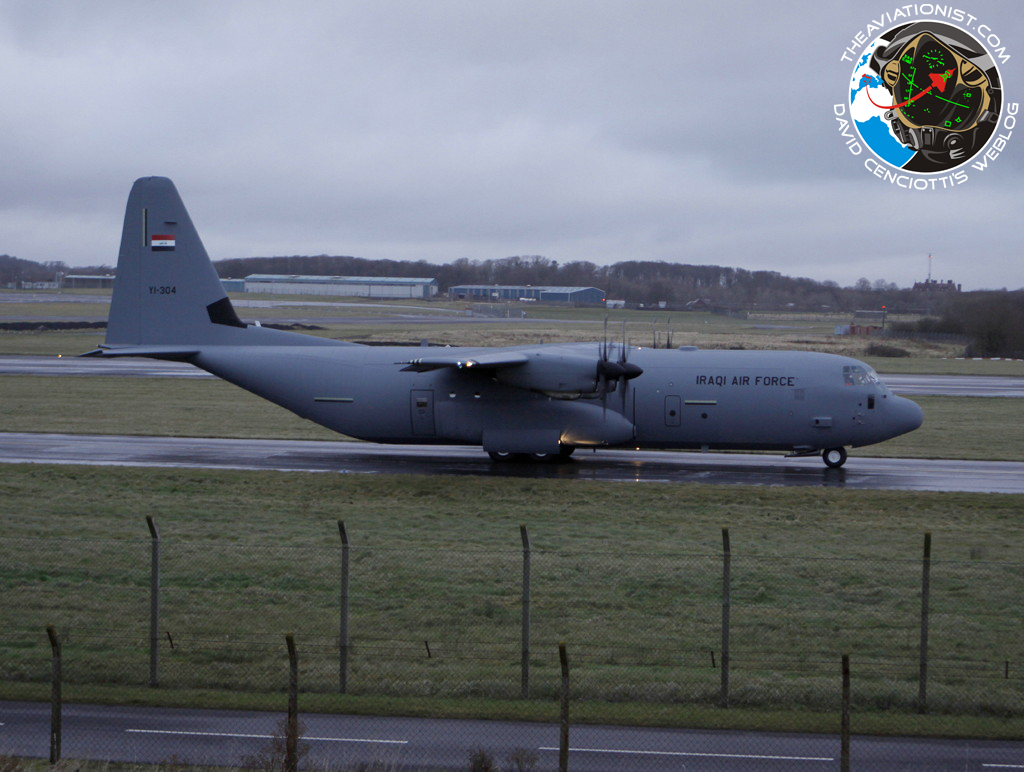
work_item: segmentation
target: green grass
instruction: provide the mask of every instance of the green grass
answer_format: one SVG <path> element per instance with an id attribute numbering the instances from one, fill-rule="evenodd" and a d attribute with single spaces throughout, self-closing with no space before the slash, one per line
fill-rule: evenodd
<path id="1" fill-rule="evenodd" d="M 20 332 L 0 331 L 0 355 L 15 356 L 74 356 L 96 348 L 104 342 L 105 330 L 88 329 L 79 331 L 50 332 L 44 331 L 24 331 Z"/>
<path id="2" fill-rule="evenodd" d="M 573 658 L 574 690 L 581 703 L 607 706 L 596 720 L 617 720 L 649 702 L 652 716 L 687 716 L 686 706 L 710 709 L 717 699 L 719 674 L 709 655 L 720 647 L 721 532 L 724 524 L 732 533 L 733 704 L 743 710 L 826 711 L 834 705 L 839 655 L 853 653 L 857 674 L 855 699 L 863 711 L 912 711 L 916 692 L 916 652 L 922 531 L 933 532 L 932 707 L 937 714 L 1001 717 L 1024 715 L 1016 664 L 1010 680 L 1002 679 L 1002 663 L 1024 661 L 1017 603 L 1023 588 L 1019 496 L 613 484 L 583 482 L 328 475 L 6 466 L 1 489 L 5 530 L 0 557 L 0 676 L 6 684 L 44 682 L 49 668 L 44 626 L 53 623 L 66 638 L 66 677 L 71 685 L 135 689 L 146 680 L 149 539 L 142 515 L 155 515 L 163 536 L 164 633 L 164 690 L 262 691 L 284 678 L 283 636 L 294 631 L 303 654 L 303 690 L 327 695 L 337 684 L 338 519 L 345 519 L 352 544 L 352 695 L 365 699 L 513 701 L 518 693 L 520 522 L 529 526 L 533 547 L 533 687 L 536 698 L 554 700 L 558 690 L 557 641 L 567 640 Z"/>
<path id="3" fill-rule="evenodd" d="M 109 302 L 99 300 L 95 302 L 62 302 L 58 301 L 46 302 L 8 302 L 0 303 L 0 321 L 22 318 L 32 319 L 77 320 L 90 319 L 94 317 L 106 317 L 109 310 Z"/>
<path id="4" fill-rule="evenodd" d="M 239 388 L 218 379 L 169 379 L 149 378 L 0 376 L 0 431 L 155 435 L 164 436 L 260 437 L 284 439 L 342 439 L 339 435 L 293 414 Z"/>
<path id="5" fill-rule="evenodd" d="M 1024 377 L 1024 360 L 981 360 L 957 358 L 893 358 L 861 357 L 879 372 L 885 374 L 944 375 Z"/>
<path id="6" fill-rule="evenodd" d="M 915 396 L 911 398 L 923 408 L 925 418 L 923 426 L 912 432 L 879 444 L 853 450 L 852 455 L 887 457 L 958 459 L 979 460 L 1022 461 L 1024 455 L 1024 400 L 1012 398 L 925 396 Z"/>

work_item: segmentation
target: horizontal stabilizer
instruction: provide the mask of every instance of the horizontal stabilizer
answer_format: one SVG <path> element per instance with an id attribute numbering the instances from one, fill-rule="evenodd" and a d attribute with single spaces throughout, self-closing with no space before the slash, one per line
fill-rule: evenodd
<path id="1" fill-rule="evenodd" d="M 196 355 L 200 349 L 196 347 L 166 346 L 102 346 L 79 356 L 85 357 L 125 357 L 132 356 L 179 361 L 184 361 Z"/>

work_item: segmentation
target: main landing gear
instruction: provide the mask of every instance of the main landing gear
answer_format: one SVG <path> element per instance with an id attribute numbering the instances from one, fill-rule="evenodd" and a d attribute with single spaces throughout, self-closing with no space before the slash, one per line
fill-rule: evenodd
<path id="1" fill-rule="evenodd" d="M 497 451 L 489 451 L 488 454 L 493 461 L 498 462 L 527 462 L 548 463 L 562 461 L 568 459 L 575 450 L 575 446 L 566 446 L 562 445 L 557 453 L 517 453 Z"/>
<path id="2" fill-rule="evenodd" d="M 822 451 L 822 459 L 827 467 L 835 469 L 842 467 L 845 463 L 847 459 L 847 452 L 844 447 L 838 447 L 836 448 L 827 448 Z"/>

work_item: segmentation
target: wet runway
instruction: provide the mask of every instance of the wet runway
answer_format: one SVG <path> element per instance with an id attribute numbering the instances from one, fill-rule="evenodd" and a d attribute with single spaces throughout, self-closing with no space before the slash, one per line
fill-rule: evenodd
<path id="1" fill-rule="evenodd" d="M 860 458 L 854 450 L 844 469 L 828 470 L 818 457 L 794 458 L 772 455 L 616 450 L 580 451 L 566 464 L 493 463 L 478 447 L 454 446 L 384 445 L 355 442 L 253 440 L 15 433 L 0 433 L 0 463 L 41 463 L 116 466 L 264 470 L 350 474 L 430 474 L 630 482 L 695 483 L 903 490 L 1024 493 L 1024 463 L 1017 462 Z"/>
<path id="2" fill-rule="evenodd" d="M 618 481 L 836 487 L 874 489 L 1024 493 L 1024 463 L 945 460 L 859 458 L 854 448 L 844 469 L 828 470 L 818 457 L 788 458 L 777 455 L 616 450 L 580 451 L 566 464 L 494 464 L 478 447 L 452 446 L 388 445 L 340 441 L 332 442 L 208 439 L 37 434 L 0 434 L 0 463 L 45 463 L 379 474 L 433 474 Z M 100 376 L 180 378 L 213 378 L 206 373 L 186 363 L 131 358 L 103 360 L 70 357 L 0 356 L 0 374 L 59 376 Z M 883 377 L 895 392 L 909 395 L 932 394 L 966 396 L 1024 397 L 1024 377 L 892 375 Z"/>

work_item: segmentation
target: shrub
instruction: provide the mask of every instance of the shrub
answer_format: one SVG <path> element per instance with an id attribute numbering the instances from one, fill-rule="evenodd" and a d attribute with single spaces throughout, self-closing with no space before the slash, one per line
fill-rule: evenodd
<path id="1" fill-rule="evenodd" d="M 885 357 L 892 358 L 909 357 L 911 353 L 906 350 L 892 345 L 876 343 L 872 343 L 867 348 L 865 353 L 869 356 Z"/>

